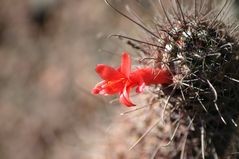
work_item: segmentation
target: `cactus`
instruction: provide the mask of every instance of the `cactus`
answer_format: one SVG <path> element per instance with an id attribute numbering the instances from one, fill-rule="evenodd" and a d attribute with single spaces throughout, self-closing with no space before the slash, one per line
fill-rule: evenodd
<path id="1" fill-rule="evenodd" d="M 106 1 L 114 10 L 133 22 L 146 32 L 144 39 L 137 39 L 122 35 L 112 35 L 121 38 L 126 39 L 130 45 L 137 49 L 140 53 L 139 67 L 150 67 L 154 69 L 167 69 L 170 73 L 173 81 L 169 84 L 161 84 L 159 83 L 150 85 L 139 98 L 146 106 L 130 109 L 129 112 L 134 110 L 133 117 L 129 117 L 123 122 L 118 122 L 119 118 L 114 121 L 116 127 L 113 134 L 106 143 L 106 155 L 102 158 L 131 159 L 183 159 L 206 158 L 210 159 L 237 158 L 238 156 L 239 144 L 238 131 L 237 127 L 239 110 L 239 59 L 238 27 L 236 22 L 232 19 L 229 11 L 233 3 L 229 0 L 221 1 L 214 7 L 216 1 L 211 2 L 205 0 L 189 2 L 190 8 L 186 8 L 181 1 L 175 0 L 171 2 L 172 12 L 167 11 L 163 0 L 159 0 L 159 3 L 153 3 L 162 7 L 163 14 L 159 15 L 155 15 L 153 26 L 146 26 L 122 12 L 110 3 Z"/>

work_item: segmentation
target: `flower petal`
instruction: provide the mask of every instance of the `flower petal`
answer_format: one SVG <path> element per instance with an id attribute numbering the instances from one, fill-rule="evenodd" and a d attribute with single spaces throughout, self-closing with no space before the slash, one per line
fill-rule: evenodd
<path id="1" fill-rule="evenodd" d="M 105 81 L 105 80 L 100 82 L 95 86 L 96 87 L 91 90 L 92 94 L 110 95 L 122 92 L 123 88 L 124 90 L 125 84 L 125 80 L 121 80 L 109 81 Z"/>
<path id="2" fill-rule="evenodd" d="M 96 69 L 96 71 L 102 79 L 107 80 L 114 80 L 118 79 L 123 78 L 123 75 L 118 71 L 114 68 L 104 64 L 98 64 L 96 67 L 95 71 Z"/>
<path id="3" fill-rule="evenodd" d="M 122 57 L 121 64 L 121 68 L 120 69 L 121 73 L 122 73 L 128 78 L 130 74 L 131 70 L 131 62 L 129 54 L 127 52 L 123 52 Z"/>
<path id="4" fill-rule="evenodd" d="M 103 94 L 101 93 L 103 89 L 103 86 L 108 82 L 104 81 L 102 81 L 97 84 L 96 85 L 92 90 L 91 93 L 94 94 Z"/>
<path id="5" fill-rule="evenodd" d="M 153 71 L 153 75 L 154 77 L 151 82 L 155 84 L 171 84 L 173 82 L 171 73 L 167 70 L 163 69 L 156 69 L 154 70 Z"/>
<path id="6" fill-rule="evenodd" d="M 129 107 L 134 106 L 136 105 L 132 103 L 129 98 L 129 94 L 132 86 L 128 86 L 126 85 L 123 91 L 120 95 L 119 101 L 123 104 Z"/>
<path id="7" fill-rule="evenodd" d="M 133 86 L 137 86 L 136 91 L 138 93 L 142 93 L 145 86 L 145 83 L 140 73 L 140 71 L 137 72 L 137 71 L 130 73 L 130 76 L 129 81 L 133 84 L 131 84 L 133 88 Z"/>
<path id="8" fill-rule="evenodd" d="M 121 103 L 128 107 L 137 106 L 131 102 L 122 94 L 121 94 L 119 99 Z"/>
<path id="9" fill-rule="evenodd" d="M 91 92 L 93 94 L 99 94 L 100 90 L 101 89 L 95 88 L 93 88 Z"/>
<path id="10" fill-rule="evenodd" d="M 140 76 L 141 76 L 141 77 L 145 83 L 146 85 L 155 84 L 168 84 L 172 83 L 172 76 L 168 70 L 160 69 L 144 68 L 140 68 L 142 69 L 139 69 L 132 73 L 133 74 Z"/>
<path id="11" fill-rule="evenodd" d="M 140 83 L 136 89 L 137 94 L 138 93 L 142 93 L 144 91 L 145 83 L 143 82 L 141 83 Z"/>

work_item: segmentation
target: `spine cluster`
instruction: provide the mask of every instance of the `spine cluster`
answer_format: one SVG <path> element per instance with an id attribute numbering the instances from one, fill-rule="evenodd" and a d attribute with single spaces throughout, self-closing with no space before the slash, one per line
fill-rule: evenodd
<path id="1" fill-rule="evenodd" d="M 115 35 L 127 40 L 129 44 L 141 52 L 142 56 L 140 62 L 141 67 L 150 67 L 153 69 L 165 69 L 169 71 L 172 78 L 172 82 L 165 85 L 160 83 L 150 87 L 143 98 L 146 106 L 142 107 L 135 107 L 133 115 L 138 117 L 127 118 L 127 122 L 118 124 L 114 137 L 110 138 L 108 150 L 112 152 L 107 155 L 108 158 L 131 159 L 175 159 L 179 158 L 183 159 L 206 158 L 212 159 L 223 158 L 237 158 L 239 147 L 237 126 L 239 111 L 239 56 L 238 26 L 236 22 L 230 19 L 230 8 L 233 3 L 229 0 L 224 1 L 215 7 L 209 4 L 213 3 L 205 0 L 195 1 L 191 4 L 191 9 L 185 9 L 181 1 L 177 0 L 172 1 L 170 7 L 172 12 L 168 11 L 163 1 L 159 0 L 159 3 L 152 4 L 161 6 L 162 15 L 155 15 L 153 26 L 148 27 L 136 21 L 113 6 L 107 1 L 112 8 L 144 30 L 148 36 L 143 39 L 138 39 L 121 35 Z M 131 151 L 126 150 L 130 147 Z M 117 134 L 121 139 L 117 138 Z"/>

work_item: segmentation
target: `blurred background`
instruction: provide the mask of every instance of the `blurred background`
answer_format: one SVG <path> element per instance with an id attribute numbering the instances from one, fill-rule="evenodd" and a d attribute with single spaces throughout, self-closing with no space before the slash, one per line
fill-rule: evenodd
<path id="1" fill-rule="evenodd" d="M 99 123 L 107 124 L 110 109 L 106 101 L 102 98 L 91 95 L 90 91 L 95 84 L 100 80 L 97 76 L 94 70 L 97 63 L 108 63 L 118 56 L 106 51 L 101 51 L 105 49 L 113 52 L 120 48 L 115 44 L 112 45 L 110 41 L 105 38 L 119 27 L 121 19 L 105 4 L 103 0 L 1 0 L 0 5 L 0 115 L 0 159 L 70 159 L 81 158 L 85 159 L 90 158 L 92 146 L 98 141 L 93 138 L 96 130 L 100 133 L 102 127 Z"/>
<path id="2" fill-rule="evenodd" d="M 127 33 L 133 32 L 133 24 L 117 14 L 101 0 L 1 0 L 0 3 L 0 159 L 79 159 L 98 158 L 94 152 L 101 151 L 93 145 L 99 145 L 104 138 L 102 134 L 110 123 L 111 117 L 115 109 L 114 104 L 110 107 L 108 103 L 111 99 L 91 95 L 90 91 L 99 80 L 94 70 L 97 63 L 106 63 L 110 65 L 119 62 L 121 52 L 128 46 L 122 45 L 122 41 L 106 38 L 112 33 L 118 33 L 124 31 Z M 147 7 L 147 1 L 143 4 Z M 117 3 L 120 0 L 113 0 Z"/>

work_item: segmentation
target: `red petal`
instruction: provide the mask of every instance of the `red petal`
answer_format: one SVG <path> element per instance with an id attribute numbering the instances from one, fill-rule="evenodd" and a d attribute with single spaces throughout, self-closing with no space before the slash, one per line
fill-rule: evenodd
<path id="1" fill-rule="evenodd" d="M 144 68 L 136 70 L 133 74 L 138 74 L 136 75 L 141 76 L 146 85 L 155 84 L 168 84 L 172 83 L 172 77 L 169 71 L 168 70 L 158 69 L 147 68 Z"/>
<path id="2" fill-rule="evenodd" d="M 93 88 L 91 92 L 93 94 L 99 94 L 100 90 L 97 88 Z"/>
<path id="3" fill-rule="evenodd" d="M 109 66 L 104 64 L 99 64 L 98 66 L 97 64 L 95 71 L 96 69 L 96 71 L 102 79 L 110 81 L 108 80 L 116 80 L 120 78 L 123 78 L 123 75 L 118 71 L 112 67 Z"/>
<path id="4" fill-rule="evenodd" d="M 136 89 L 137 94 L 138 93 L 142 93 L 144 89 L 145 85 L 144 81 L 143 83 L 142 83 L 139 85 L 138 86 Z"/>
<path id="5" fill-rule="evenodd" d="M 120 96 L 120 99 L 119 99 L 121 103 L 128 107 L 137 106 L 131 102 L 125 97 L 124 97 L 122 93 Z"/>
<path id="6" fill-rule="evenodd" d="M 120 98 L 119 99 L 121 103 L 129 107 L 134 106 L 136 105 L 132 103 L 129 98 L 129 93 L 131 89 L 131 86 L 129 86 L 127 87 L 126 85 L 123 91 L 120 95 Z"/>
<path id="7" fill-rule="evenodd" d="M 135 71 L 134 73 L 133 71 L 130 75 L 130 78 L 129 79 L 132 84 L 131 83 L 132 87 L 134 86 L 137 86 L 136 91 L 138 93 L 142 93 L 145 86 L 145 83 L 140 73 L 140 71 Z"/>
<path id="8" fill-rule="evenodd" d="M 103 87 L 107 82 L 106 81 L 102 81 L 97 84 L 96 85 L 92 90 L 91 93 L 94 94 L 104 94 L 102 93 Z"/>
<path id="9" fill-rule="evenodd" d="M 99 83 L 95 86 L 96 87 L 92 89 L 92 94 L 110 95 L 122 92 L 125 86 L 125 80 L 116 80 L 114 81 L 103 81 Z"/>
<path id="10" fill-rule="evenodd" d="M 129 54 L 126 52 L 125 51 L 122 55 L 121 68 L 120 67 L 121 73 L 122 73 L 127 77 L 129 77 L 131 70 L 131 62 Z"/>
<path id="11" fill-rule="evenodd" d="M 105 85 L 103 87 L 104 91 L 108 94 L 113 94 L 117 93 L 122 92 L 122 89 L 123 91 L 125 85 L 125 81 L 119 80 L 117 81 L 110 81 Z"/>
<path id="12" fill-rule="evenodd" d="M 152 83 L 157 84 L 170 84 L 174 81 L 172 81 L 172 76 L 170 72 L 167 70 L 157 69 L 153 71 L 154 79 L 153 77 Z"/>

